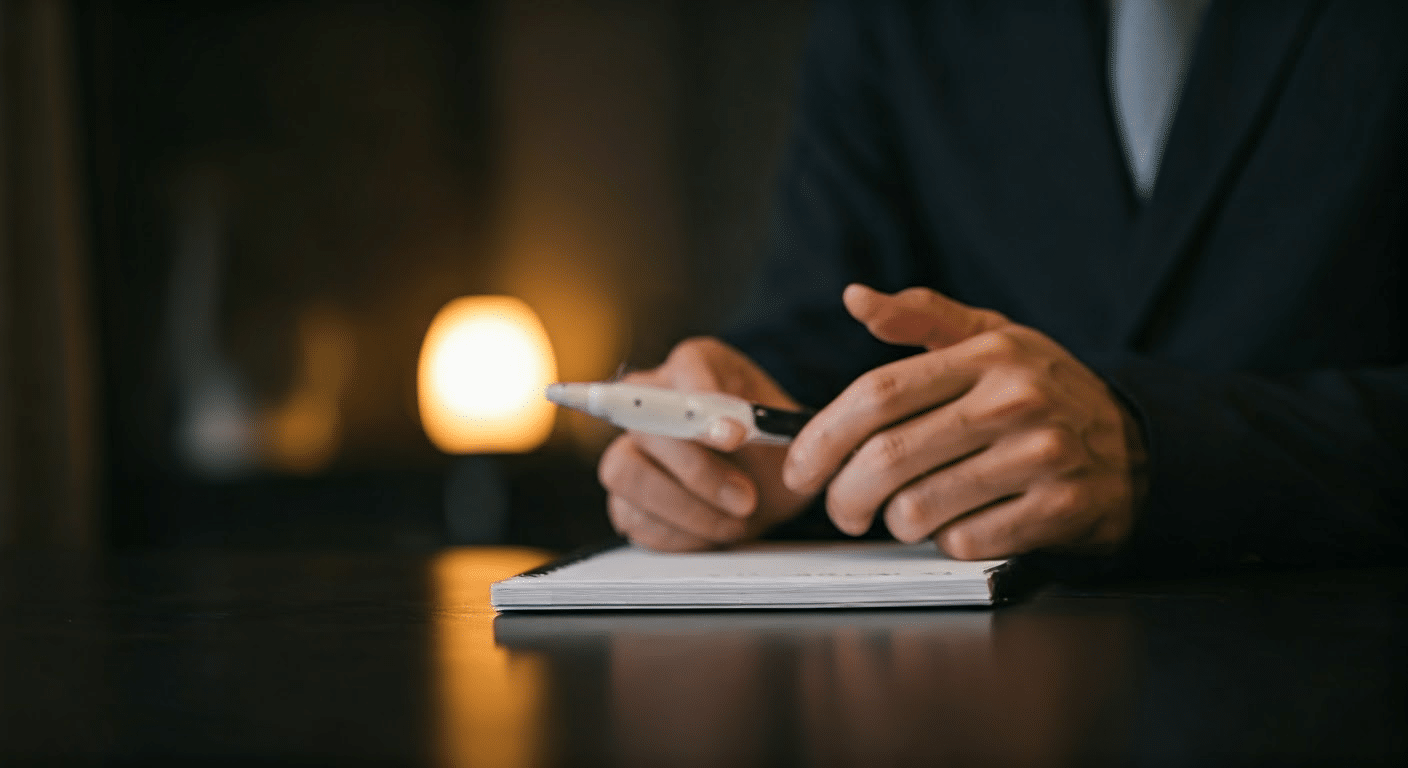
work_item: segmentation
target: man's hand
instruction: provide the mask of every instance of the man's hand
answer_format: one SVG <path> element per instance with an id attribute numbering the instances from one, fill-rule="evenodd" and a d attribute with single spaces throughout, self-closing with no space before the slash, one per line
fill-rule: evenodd
<path id="1" fill-rule="evenodd" d="M 891 296 L 854 284 L 844 294 L 845 307 L 878 338 L 889 343 L 927 347 L 928 351 L 865 373 L 812 419 L 790 447 L 783 473 L 787 486 L 802 497 L 817 492 L 830 481 L 826 500 L 829 517 L 844 533 L 862 534 L 881 510 L 892 534 L 906 542 L 931 537 L 950 555 L 962 559 L 1000 558 L 1037 549 L 1111 553 L 1128 538 L 1135 512 L 1135 474 L 1144 458 L 1137 425 L 1102 380 L 1054 341 L 997 313 L 968 307 L 927 289 L 914 287 Z"/>
<path id="2" fill-rule="evenodd" d="M 660 551 L 698 551 L 757 536 L 766 529 L 797 514 L 816 493 L 794 493 L 782 484 L 781 469 L 787 451 L 785 446 L 743 445 L 745 426 L 729 420 L 718 426 L 706 445 L 636 432 L 625 432 L 609 445 L 599 464 L 599 477 L 608 492 L 608 513 L 615 529 L 636 543 Z M 795 409 L 799 405 L 746 356 L 715 338 L 695 338 L 678 343 L 661 367 L 627 376 L 627 381 L 689 391 L 722 391 L 764 405 Z"/>

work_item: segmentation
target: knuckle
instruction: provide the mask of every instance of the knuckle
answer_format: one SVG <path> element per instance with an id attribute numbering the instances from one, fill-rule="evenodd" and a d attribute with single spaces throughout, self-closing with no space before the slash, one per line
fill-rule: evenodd
<path id="1" fill-rule="evenodd" d="M 1075 482 L 1058 483 L 1047 491 L 1044 505 L 1048 514 L 1058 517 L 1067 517 L 1078 514 L 1086 510 L 1090 504 L 1090 497 L 1083 485 Z"/>
<path id="2" fill-rule="evenodd" d="M 979 411 L 971 411 L 967 406 L 953 407 L 949 412 L 951 420 L 950 433 L 958 435 L 967 435 L 973 433 L 988 415 Z"/>
<path id="3" fill-rule="evenodd" d="M 670 384 L 697 387 L 707 387 L 714 382 L 710 363 L 716 356 L 720 343 L 716 339 L 701 336 L 688 338 L 675 345 L 658 371 Z"/>
<path id="4" fill-rule="evenodd" d="M 1003 422 L 1021 418 L 1044 412 L 1049 406 L 1049 397 L 1044 390 L 1031 376 L 1012 376 L 1003 384 L 984 415 L 991 420 Z"/>
<path id="5" fill-rule="evenodd" d="M 668 363 L 657 368 L 646 370 L 639 370 L 626 372 L 621 378 L 622 382 L 626 383 L 650 385 L 659 385 L 663 380 L 663 372 L 668 365 Z"/>
<path id="6" fill-rule="evenodd" d="M 1036 375 L 1024 371 L 1024 375 L 1016 376 L 1012 384 L 1012 397 L 1018 406 L 1028 411 L 1038 411 L 1046 409 L 1051 403 L 1050 396 Z"/>
<path id="7" fill-rule="evenodd" d="M 1015 328 L 1009 318 L 1000 312 L 993 310 L 985 309 L 978 312 L 984 317 L 986 326 L 991 328 L 1006 327 L 1012 326 L 1015 331 Z"/>
<path id="8" fill-rule="evenodd" d="M 992 363 L 1009 363 L 1013 361 L 1020 355 L 1021 349 L 1020 341 L 1011 328 L 1006 327 L 981 333 L 983 358 Z"/>
<path id="9" fill-rule="evenodd" d="M 858 393 L 870 406 L 879 406 L 888 402 L 900 392 L 902 384 L 898 376 L 891 371 L 882 368 L 873 370 L 863 375 L 859 381 Z"/>
<path id="10" fill-rule="evenodd" d="M 1000 424 L 1004 423 L 1011 418 L 1016 408 L 1009 389 L 1006 387 L 975 407 L 971 421 L 981 424 L 995 423 Z"/>
<path id="11" fill-rule="evenodd" d="M 1067 467 L 1070 463 L 1076 447 L 1074 438 L 1068 430 L 1053 427 L 1037 431 L 1031 438 L 1031 461 L 1040 468 L 1050 471 L 1058 471 Z"/>
<path id="12" fill-rule="evenodd" d="M 908 442 L 904 436 L 896 430 L 887 430 L 871 437 L 864 444 L 861 450 L 863 463 L 874 466 L 876 470 L 885 473 L 903 463 L 908 452 Z"/>
<path id="13" fill-rule="evenodd" d="M 686 355 L 694 359 L 701 360 L 711 359 L 726 347 L 724 343 L 715 337 L 709 336 L 694 336 L 685 339 L 677 346 L 682 348 Z"/>
<path id="14" fill-rule="evenodd" d="M 672 348 L 666 360 L 675 361 L 698 359 L 705 354 L 707 343 L 704 337 L 690 337 L 680 341 Z"/>
<path id="15" fill-rule="evenodd" d="M 923 361 L 923 366 L 922 370 L 924 378 L 929 381 L 939 381 L 950 377 L 955 373 L 956 361 L 952 355 L 946 353 L 946 349 L 938 349 L 920 353 L 917 357 Z"/>

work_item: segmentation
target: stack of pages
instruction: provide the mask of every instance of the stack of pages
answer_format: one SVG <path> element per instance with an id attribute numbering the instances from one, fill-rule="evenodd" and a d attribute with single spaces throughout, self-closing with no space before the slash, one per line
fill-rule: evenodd
<path id="1" fill-rule="evenodd" d="M 718 553 L 663 554 L 626 544 L 554 563 L 492 585 L 491 602 L 497 610 L 715 609 L 840 608 L 990 605 L 997 596 L 996 580 L 1008 560 L 958 561 L 946 557 L 928 541 L 915 544 L 892 542 L 756 542 Z"/>

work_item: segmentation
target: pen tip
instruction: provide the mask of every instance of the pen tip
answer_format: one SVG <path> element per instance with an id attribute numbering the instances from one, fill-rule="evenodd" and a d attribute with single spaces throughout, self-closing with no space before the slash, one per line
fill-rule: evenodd
<path id="1" fill-rule="evenodd" d="M 556 404 L 581 410 L 586 408 L 589 394 L 586 385 L 563 383 L 559 382 L 548 385 L 545 390 L 545 398 Z"/>

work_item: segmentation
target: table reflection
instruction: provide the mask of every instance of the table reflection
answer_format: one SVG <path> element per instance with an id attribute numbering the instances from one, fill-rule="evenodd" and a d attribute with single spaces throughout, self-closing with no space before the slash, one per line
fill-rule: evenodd
<path id="1" fill-rule="evenodd" d="M 1208 579 L 1080 589 L 1051 584 L 1025 602 L 992 610 L 545 614 L 496 616 L 488 602 L 490 583 L 542 562 L 547 553 L 510 548 L 475 548 L 431 554 L 200 552 L 138 553 L 75 563 L 12 556 L 0 562 L 0 764 L 365 764 L 520 765 L 1027 764 L 1201 765 L 1205 764 L 1408 765 L 1408 569 L 1252 572 Z"/>
<path id="2" fill-rule="evenodd" d="M 495 619 L 495 639 L 516 658 L 551 659 L 561 673 L 596 652 L 605 655 L 607 672 L 602 693 L 579 686 L 548 691 L 549 698 L 601 698 L 609 708 L 605 724 L 612 759 L 628 765 L 760 765 L 784 761 L 841 765 L 877 765 L 979 758 L 1001 764 L 1053 764 L 1085 759 L 1121 739 L 1132 700 L 1134 627 L 1127 609 L 1113 604 L 1102 610 L 1059 614 L 1023 606 L 993 610 L 934 610 L 668 614 L 504 615 Z M 546 681 L 554 689 L 571 676 Z"/>
<path id="3" fill-rule="evenodd" d="M 430 573 L 436 604 L 432 612 L 437 714 L 435 751 L 442 764 L 458 766 L 511 766 L 539 764 L 543 761 L 540 728 L 544 717 L 542 695 L 545 685 L 544 660 L 532 655 L 512 655 L 493 643 L 493 628 L 483 598 L 489 584 L 539 565 L 547 556 L 529 549 L 486 548 L 477 550 L 455 549 L 445 551 L 430 561 Z"/>

